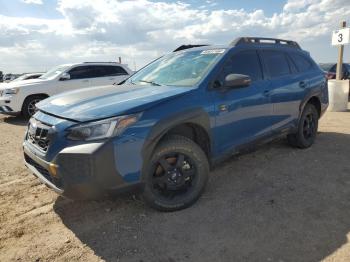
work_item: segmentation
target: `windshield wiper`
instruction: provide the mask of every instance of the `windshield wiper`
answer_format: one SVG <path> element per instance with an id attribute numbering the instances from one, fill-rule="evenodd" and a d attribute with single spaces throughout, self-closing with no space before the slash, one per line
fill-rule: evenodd
<path id="1" fill-rule="evenodd" d="M 153 81 L 142 80 L 138 80 L 138 82 L 141 82 L 148 83 L 155 86 L 161 86 L 161 84 L 159 84 Z"/>

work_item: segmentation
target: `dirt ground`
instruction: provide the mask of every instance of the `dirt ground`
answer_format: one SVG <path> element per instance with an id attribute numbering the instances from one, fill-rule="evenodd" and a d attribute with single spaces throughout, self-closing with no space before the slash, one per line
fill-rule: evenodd
<path id="1" fill-rule="evenodd" d="M 300 150 L 289 147 L 284 139 L 259 148 L 255 152 L 231 158 L 213 171 L 205 195 L 193 206 L 183 211 L 171 213 L 161 213 L 148 208 L 137 197 L 127 196 L 103 201 L 73 202 L 59 197 L 31 175 L 23 165 L 21 143 L 25 129 L 25 121 L 19 118 L 0 116 L 0 261 L 167 261 L 277 261 L 350 261 L 350 112 L 338 113 L 327 113 L 321 120 L 317 142 L 311 149 Z"/>

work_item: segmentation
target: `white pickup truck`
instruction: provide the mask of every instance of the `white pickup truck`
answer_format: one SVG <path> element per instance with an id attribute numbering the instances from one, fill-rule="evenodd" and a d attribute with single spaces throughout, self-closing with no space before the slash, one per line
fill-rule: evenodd
<path id="1" fill-rule="evenodd" d="M 67 91 L 83 88 L 88 88 L 94 86 L 103 86 L 121 82 L 130 76 L 132 72 L 126 65 L 112 62 L 83 62 L 85 63 L 67 64 L 58 66 L 50 70 L 37 79 L 18 81 L 2 84 L 0 86 L 0 113 L 5 114 L 22 114 L 25 118 L 29 118 L 35 113 L 36 109 L 35 104 L 44 99 L 50 96 Z"/>

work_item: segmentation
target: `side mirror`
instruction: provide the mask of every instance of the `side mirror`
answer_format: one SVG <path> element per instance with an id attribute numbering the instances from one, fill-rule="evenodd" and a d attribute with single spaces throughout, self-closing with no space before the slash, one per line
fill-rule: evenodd
<path id="1" fill-rule="evenodd" d="M 70 80 L 70 74 L 65 72 L 65 73 L 62 74 L 59 80 L 62 81 Z"/>
<path id="2" fill-rule="evenodd" d="M 224 86 L 224 87 L 231 88 L 247 87 L 248 86 L 251 84 L 251 79 L 249 76 L 240 74 L 230 74 L 225 77 Z"/>

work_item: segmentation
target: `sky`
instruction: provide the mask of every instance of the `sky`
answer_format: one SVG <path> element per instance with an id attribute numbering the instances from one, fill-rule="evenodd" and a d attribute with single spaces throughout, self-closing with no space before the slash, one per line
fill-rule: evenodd
<path id="1" fill-rule="evenodd" d="M 299 41 L 303 49 L 307 50 L 317 62 L 335 62 L 337 58 L 337 48 L 331 46 L 332 31 L 338 28 L 341 21 L 347 19 L 350 25 L 350 0 L 200 0 L 176 1 L 166 0 L 160 1 L 148 0 L 0 0 L 0 71 L 16 73 L 45 71 L 59 64 L 89 61 L 117 61 L 119 56 L 134 71 L 156 58 L 173 50 L 183 44 L 228 44 L 237 37 L 246 36 L 274 37 Z M 345 48 L 345 60 L 350 62 L 350 45 Z"/>

